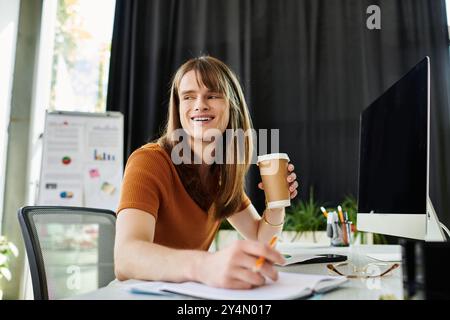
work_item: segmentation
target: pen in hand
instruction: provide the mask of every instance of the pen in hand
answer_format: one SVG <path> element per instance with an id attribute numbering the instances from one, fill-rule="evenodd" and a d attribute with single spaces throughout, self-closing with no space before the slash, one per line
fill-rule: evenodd
<path id="1" fill-rule="evenodd" d="M 265 258 L 262 256 L 260 256 L 257 260 L 255 264 L 255 265 L 252 270 L 255 272 L 259 272 L 261 269 L 265 261 Z M 270 247 L 273 248 L 277 240 L 277 236 L 275 235 L 274 235 L 271 240 L 269 244 Z"/>

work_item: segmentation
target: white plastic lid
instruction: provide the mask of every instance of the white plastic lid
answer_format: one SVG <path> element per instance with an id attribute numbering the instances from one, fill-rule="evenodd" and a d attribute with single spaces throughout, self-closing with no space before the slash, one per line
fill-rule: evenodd
<path id="1" fill-rule="evenodd" d="M 259 163 L 259 162 L 276 159 L 285 159 L 288 161 L 290 160 L 287 154 L 285 153 L 270 153 L 272 154 L 261 155 L 263 156 L 258 156 L 257 162 Z"/>

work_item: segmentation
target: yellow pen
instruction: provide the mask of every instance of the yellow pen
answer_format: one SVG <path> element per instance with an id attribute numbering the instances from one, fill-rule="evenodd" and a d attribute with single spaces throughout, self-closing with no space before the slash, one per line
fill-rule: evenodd
<path id="1" fill-rule="evenodd" d="M 344 223 L 344 220 L 342 208 L 339 204 L 338 208 L 339 216 L 341 223 Z"/>
<path id="2" fill-rule="evenodd" d="M 326 218 L 328 217 L 328 214 L 325 208 L 323 207 L 320 208 Z"/>
<path id="3" fill-rule="evenodd" d="M 253 269 L 254 272 L 259 272 L 261 268 L 265 261 L 265 258 L 262 256 L 260 256 L 257 260 Z M 270 247 L 273 248 L 277 240 L 277 236 L 275 234 L 270 241 L 269 244 Z"/>

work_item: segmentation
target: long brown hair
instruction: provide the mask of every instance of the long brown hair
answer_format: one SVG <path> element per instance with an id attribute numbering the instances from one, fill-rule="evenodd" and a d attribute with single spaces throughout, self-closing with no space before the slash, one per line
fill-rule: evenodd
<path id="1" fill-rule="evenodd" d="M 221 61 L 210 56 L 201 56 L 187 61 L 176 72 L 171 84 L 168 117 L 164 133 L 157 141 L 160 146 L 170 152 L 176 143 L 170 137 L 175 130 L 182 128 L 179 111 L 180 100 L 179 95 L 179 86 L 182 78 L 187 72 L 194 70 L 204 86 L 213 91 L 222 94 L 225 98 L 229 107 L 229 121 L 227 129 L 241 129 L 246 133 L 253 128 L 241 86 L 236 76 L 228 66 Z M 219 220 L 227 217 L 236 212 L 241 206 L 244 196 L 245 177 L 251 163 L 253 152 L 253 144 L 252 135 L 245 134 L 243 155 L 238 148 L 225 148 L 226 159 L 236 159 L 240 156 L 243 161 L 231 163 L 227 161 L 223 164 L 214 164 L 218 177 L 217 186 L 212 195 L 215 207 L 214 218 Z M 185 185 L 190 178 L 190 186 L 200 186 L 199 181 L 192 181 L 192 176 L 180 175 Z M 194 187 L 187 190 L 191 196 L 200 194 Z M 182 170 L 189 170 L 193 166 L 184 166 Z M 198 180 L 199 176 L 195 176 L 194 180 Z"/>

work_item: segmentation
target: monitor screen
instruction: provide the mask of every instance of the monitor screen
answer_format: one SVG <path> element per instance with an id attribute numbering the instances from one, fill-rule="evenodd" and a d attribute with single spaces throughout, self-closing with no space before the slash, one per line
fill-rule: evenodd
<path id="1" fill-rule="evenodd" d="M 429 82 L 428 77 L 429 61 L 425 58 L 361 113 L 358 209 L 359 213 L 426 214 L 427 180 L 428 107 Z"/>

